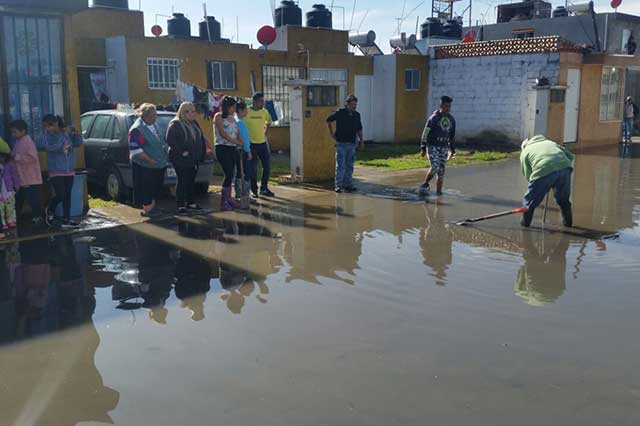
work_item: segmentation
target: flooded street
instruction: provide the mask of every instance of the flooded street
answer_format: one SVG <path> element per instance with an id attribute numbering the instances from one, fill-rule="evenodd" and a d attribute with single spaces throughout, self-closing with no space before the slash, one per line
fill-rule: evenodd
<path id="1" fill-rule="evenodd" d="M 575 229 L 562 229 L 559 208 L 550 200 L 546 227 L 541 227 L 542 207 L 536 214 L 532 228 L 521 230 L 518 217 L 508 217 L 463 228 L 452 222 L 518 206 L 526 186 L 518 161 L 449 169 L 443 198 L 418 199 L 414 191 L 424 171 L 397 173 L 383 180 L 365 176 L 360 195 L 340 195 L 318 188 L 286 187 L 278 190 L 278 198 L 263 201 L 249 214 L 220 214 L 149 223 L 0 246 L 0 424 L 14 426 L 47 425 L 256 425 L 522 425 L 640 425 L 640 279 L 640 146 L 623 158 L 615 151 L 578 156 L 574 178 Z"/>

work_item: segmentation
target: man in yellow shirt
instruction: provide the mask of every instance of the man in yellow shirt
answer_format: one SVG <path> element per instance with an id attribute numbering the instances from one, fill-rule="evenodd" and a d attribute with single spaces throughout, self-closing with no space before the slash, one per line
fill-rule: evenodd
<path id="1" fill-rule="evenodd" d="M 267 133 L 268 129 L 272 122 L 271 115 L 264 107 L 264 95 L 261 93 L 256 93 L 253 97 L 252 107 L 248 109 L 248 113 L 244 120 L 248 129 L 251 146 L 252 159 L 251 164 L 252 169 L 251 172 L 252 177 L 251 186 L 251 191 L 254 198 L 258 197 L 257 174 L 258 158 L 262 165 L 261 187 L 259 194 L 261 196 L 271 197 L 275 195 L 269 190 L 268 186 L 271 170 L 270 150 L 268 142 Z"/>

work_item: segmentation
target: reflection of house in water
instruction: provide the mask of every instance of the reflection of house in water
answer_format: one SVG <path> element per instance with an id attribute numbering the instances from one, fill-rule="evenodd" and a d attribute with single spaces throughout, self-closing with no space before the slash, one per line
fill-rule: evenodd
<path id="1" fill-rule="evenodd" d="M 94 288 L 87 285 L 86 272 L 89 265 L 83 245 L 74 243 L 69 237 L 60 237 L 48 246 L 40 241 L 20 243 L 20 262 L 16 264 L 8 263 L 15 271 L 9 275 L 0 267 L 0 278 L 10 278 L 9 287 L 14 291 L 0 295 L 0 300 L 4 302 L 13 301 L 15 316 L 2 324 L 3 344 L 22 340 L 20 345 L 0 346 L 0 366 L 3 381 L 0 397 L 4 401 L 2 419 L 10 424 L 35 424 L 47 426 L 74 426 L 81 422 L 97 422 L 112 423 L 109 413 L 118 405 L 119 393 L 104 385 L 93 359 L 101 341 L 92 320 L 96 304 Z M 4 249 L 0 257 L 9 260 Z M 53 337 L 51 333 L 60 333 Z"/>

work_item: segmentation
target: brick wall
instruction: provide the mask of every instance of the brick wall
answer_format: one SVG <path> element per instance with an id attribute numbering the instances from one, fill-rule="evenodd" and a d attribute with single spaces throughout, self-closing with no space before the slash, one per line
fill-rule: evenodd
<path id="1" fill-rule="evenodd" d="M 453 113 L 457 123 L 457 139 L 461 141 L 481 139 L 487 142 L 499 142 L 490 139 L 501 139 L 516 143 L 520 142 L 524 137 L 529 98 L 528 94 L 536 79 L 543 76 L 548 78 L 553 86 L 558 84 L 560 65 L 560 53 L 542 53 L 522 55 L 487 56 L 465 58 L 437 59 L 430 62 L 429 85 L 429 111 L 437 108 L 441 95 L 448 95 L 454 99 Z"/>

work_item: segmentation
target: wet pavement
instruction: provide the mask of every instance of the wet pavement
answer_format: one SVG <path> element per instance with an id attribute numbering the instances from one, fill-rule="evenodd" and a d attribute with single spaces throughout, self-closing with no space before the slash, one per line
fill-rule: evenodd
<path id="1" fill-rule="evenodd" d="M 517 206 L 525 187 L 517 161 L 449 169 L 444 197 L 419 198 L 413 190 L 422 172 L 362 176 L 363 194 L 337 195 L 318 187 L 283 187 L 277 199 L 260 201 L 250 214 L 219 214 L 171 219 L 0 245 L 0 425 L 203 425 L 207 424 L 262 425 L 640 425 L 640 309 L 640 152 L 627 152 L 622 159 L 617 151 L 579 155 L 574 180 L 575 230 L 561 228 L 559 211 L 552 201 L 545 227 L 538 211 L 532 229 L 521 230 L 515 216 L 459 228 L 451 222 Z"/>

